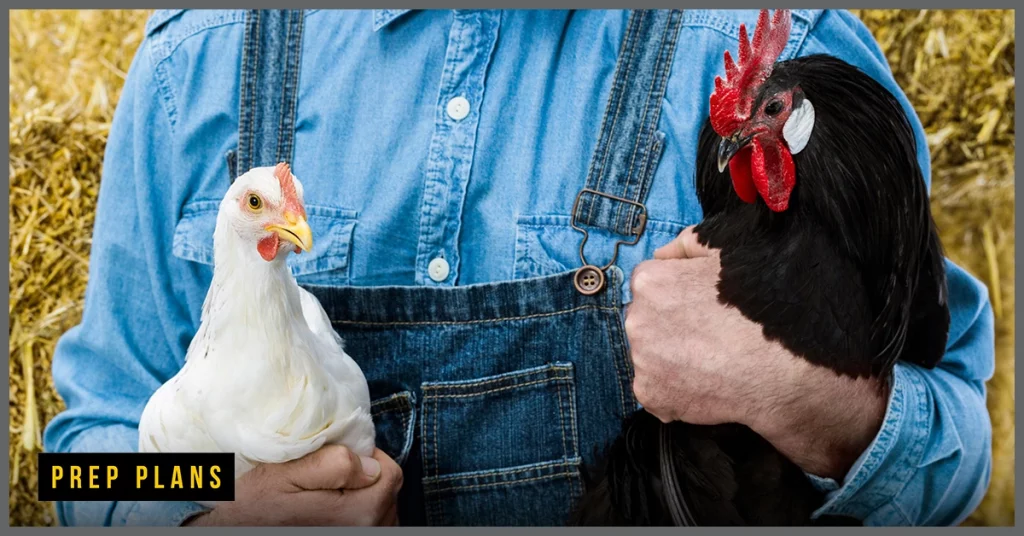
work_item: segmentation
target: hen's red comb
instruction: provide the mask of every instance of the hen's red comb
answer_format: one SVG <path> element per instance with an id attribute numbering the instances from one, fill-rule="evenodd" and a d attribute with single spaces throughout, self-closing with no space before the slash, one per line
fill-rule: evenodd
<path id="1" fill-rule="evenodd" d="M 294 181 L 294 177 L 290 171 L 290 167 L 285 161 L 277 164 L 274 171 L 274 175 L 279 181 L 286 212 L 291 212 L 304 218 L 306 217 L 306 213 L 302 204 L 299 200 Z"/>
<path id="2" fill-rule="evenodd" d="M 741 25 L 739 31 L 739 61 L 735 64 L 728 50 L 724 55 L 726 74 L 726 82 L 717 76 L 715 80 L 715 89 L 710 99 L 710 115 L 712 127 L 721 136 L 725 137 L 731 135 L 739 128 L 740 124 L 749 118 L 756 94 L 760 86 L 770 75 L 774 64 L 787 44 L 791 26 L 790 10 L 776 10 L 770 21 L 768 9 L 763 9 L 760 13 L 752 44 L 748 39 L 745 25 Z"/>

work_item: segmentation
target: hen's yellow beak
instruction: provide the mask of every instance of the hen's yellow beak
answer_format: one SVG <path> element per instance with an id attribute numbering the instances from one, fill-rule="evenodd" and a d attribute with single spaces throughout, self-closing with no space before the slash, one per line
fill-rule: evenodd
<path id="1" fill-rule="evenodd" d="M 268 225 L 265 230 L 276 232 L 280 238 L 289 242 L 297 246 L 301 251 L 311 251 L 313 244 L 312 232 L 305 218 L 290 212 L 285 212 L 285 219 L 286 223 Z"/>

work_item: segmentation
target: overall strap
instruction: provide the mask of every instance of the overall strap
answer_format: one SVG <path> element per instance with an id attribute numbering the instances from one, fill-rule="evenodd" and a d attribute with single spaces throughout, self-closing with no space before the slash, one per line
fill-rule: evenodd
<path id="1" fill-rule="evenodd" d="M 633 10 L 630 15 L 620 49 L 611 89 L 596 148 L 593 154 L 584 188 L 578 194 L 572 210 L 572 226 L 584 234 L 580 247 L 580 256 L 584 266 L 577 274 L 576 286 L 583 294 L 595 294 L 605 285 L 603 272 L 616 262 L 619 246 L 636 244 L 645 229 L 647 216 L 644 202 L 663 149 L 663 135 L 657 129 L 664 94 L 682 21 L 682 10 Z M 601 268 L 587 262 L 584 252 L 589 233 L 583 226 L 592 227 L 628 238 L 616 242 L 611 260 Z"/>
<path id="2" fill-rule="evenodd" d="M 234 165 L 234 178 L 255 167 L 272 166 L 282 161 L 290 164 L 294 151 L 294 130 L 298 88 L 304 14 L 303 10 L 250 10 L 246 13 L 240 84 L 239 140 Z"/>
<path id="3" fill-rule="evenodd" d="M 682 21 L 682 10 L 634 10 L 630 15 L 615 71 L 609 99 L 584 189 L 577 195 L 572 214 L 572 226 L 584 234 L 580 246 L 580 256 L 584 266 L 575 273 L 574 286 L 583 294 L 590 295 L 601 291 L 605 283 L 604 271 L 616 262 L 619 246 L 637 244 L 648 220 L 644 203 L 663 149 L 663 135 L 657 129 L 664 94 Z M 670 516 L 676 526 L 695 526 L 695 521 L 682 491 L 677 472 L 667 425 L 662 425 L 659 430 L 658 459 L 664 494 Z M 589 234 L 584 225 L 629 238 L 617 241 L 610 261 L 602 269 L 588 263 L 584 251 Z"/>

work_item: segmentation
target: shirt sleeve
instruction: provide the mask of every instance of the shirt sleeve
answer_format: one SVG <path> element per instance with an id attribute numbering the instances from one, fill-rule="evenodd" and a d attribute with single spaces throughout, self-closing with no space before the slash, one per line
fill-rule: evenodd
<path id="1" fill-rule="evenodd" d="M 827 493 L 827 501 L 814 515 L 846 515 L 861 519 L 868 525 L 955 525 L 961 523 L 980 503 L 990 482 L 992 429 L 985 401 L 985 383 L 994 373 L 994 320 L 987 289 L 981 282 L 947 259 L 946 263 L 951 321 L 947 350 L 940 364 L 932 370 L 900 362 L 895 368 L 888 407 L 880 431 L 840 483 L 830 479 L 808 475 L 817 487 Z M 816 21 L 798 55 L 821 53 L 834 55 L 864 70 L 896 95 L 906 111 L 916 134 L 920 164 L 930 188 L 930 157 L 921 121 L 893 77 L 887 60 L 867 28 L 853 15 L 844 11 L 827 11 Z"/>
<path id="2" fill-rule="evenodd" d="M 44 449 L 49 452 L 137 452 L 138 422 L 145 404 L 156 389 L 179 370 L 183 362 L 188 323 L 182 306 L 169 286 L 175 275 L 169 272 L 167 257 L 171 249 L 167 234 L 175 219 L 170 193 L 174 167 L 167 156 L 173 129 L 157 81 L 157 72 L 148 53 L 149 42 L 144 40 L 132 62 L 112 123 L 104 158 L 93 236 L 82 321 L 58 340 L 51 367 L 55 386 L 67 408 L 48 423 L 44 435 Z M 88 502 L 60 502 L 56 504 L 59 523 L 72 526 L 178 525 L 204 508 L 191 502 Z"/>

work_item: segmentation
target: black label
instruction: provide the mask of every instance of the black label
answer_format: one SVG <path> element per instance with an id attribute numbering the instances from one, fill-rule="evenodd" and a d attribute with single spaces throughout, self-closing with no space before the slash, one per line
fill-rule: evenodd
<path id="1" fill-rule="evenodd" d="M 40 453 L 38 459 L 38 497 L 40 501 L 120 501 L 125 500 L 158 501 L 234 501 L 234 453 Z"/>

